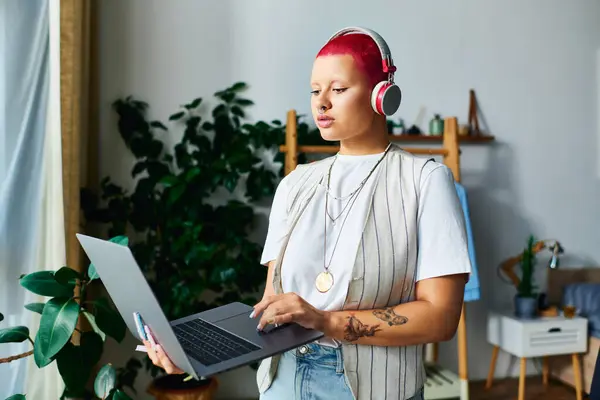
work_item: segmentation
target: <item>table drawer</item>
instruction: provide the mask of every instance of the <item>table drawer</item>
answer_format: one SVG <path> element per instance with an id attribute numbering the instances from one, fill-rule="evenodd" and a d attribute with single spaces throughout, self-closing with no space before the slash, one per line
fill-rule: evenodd
<path id="1" fill-rule="evenodd" d="M 524 357 L 532 357 L 546 355 L 551 352 L 552 355 L 577 353 L 586 351 L 587 343 L 587 330 L 585 324 L 554 324 L 547 327 L 543 327 L 534 325 L 530 326 L 524 325 L 523 340 Z"/>
<path id="2" fill-rule="evenodd" d="M 587 349 L 587 319 L 578 317 L 569 319 L 563 317 L 537 318 L 529 320 L 521 320 L 508 313 L 491 313 L 488 317 L 488 341 L 493 344 L 518 357 L 535 357 L 578 353 L 584 353 Z"/>

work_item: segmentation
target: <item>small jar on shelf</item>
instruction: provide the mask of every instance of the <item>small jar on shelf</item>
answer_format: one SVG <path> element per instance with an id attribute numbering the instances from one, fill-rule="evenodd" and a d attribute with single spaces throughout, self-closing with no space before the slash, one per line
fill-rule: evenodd
<path id="1" fill-rule="evenodd" d="M 435 136 L 439 136 L 443 135 L 444 129 L 444 122 L 443 120 L 439 114 L 435 114 L 433 119 L 430 120 L 429 127 L 429 135 Z"/>

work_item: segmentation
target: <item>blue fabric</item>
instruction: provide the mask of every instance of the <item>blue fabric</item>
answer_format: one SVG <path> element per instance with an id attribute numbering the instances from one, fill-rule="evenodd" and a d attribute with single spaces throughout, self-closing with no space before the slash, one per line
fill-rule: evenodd
<path id="1" fill-rule="evenodd" d="M 260 400 L 301 399 L 301 400 L 354 399 L 346 380 L 343 369 L 341 349 L 314 344 L 310 344 L 284 353 L 280 359 L 276 376 L 271 386 L 260 396 Z M 302 353 L 302 349 L 306 349 L 306 354 Z"/>
<path id="2" fill-rule="evenodd" d="M 468 250 L 472 268 L 472 272 L 470 278 L 465 287 L 464 301 L 466 302 L 475 301 L 480 299 L 480 287 L 474 242 L 471 225 L 466 190 L 460 183 L 455 182 L 455 185 L 457 192 L 463 211 L 465 221 L 468 244 Z"/>
<path id="3" fill-rule="evenodd" d="M 328 400 L 332 399 L 339 400 L 353 399 L 353 395 L 344 375 L 343 361 L 341 349 L 316 344 L 312 343 L 283 353 L 279 362 L 275 378 L 271 386 L 260 396 L 260 400 Z M 423 389 L 418 394 L 407 400 L 423 400 Z"/>
<path id="4" fill-rule="evenodd" d="M 596 283 L 583 282 L 566 285 L 564 288 L 562 301 L 563 305 L 575 306 L 577 314 L 587 318 L 588 320 L 589 335 L 596 337 L 600 337 L 600 284 Z"/>

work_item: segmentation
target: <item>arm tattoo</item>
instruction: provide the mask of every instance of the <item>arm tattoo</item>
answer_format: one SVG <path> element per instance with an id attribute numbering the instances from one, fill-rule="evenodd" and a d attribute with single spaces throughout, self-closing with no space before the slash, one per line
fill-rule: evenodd
<path id="1" fill-rule="evenodd" d="M 358 340 L 361 337 L 369 336 L 373 336 L 376 332 L 381 330 L 378 325 L 370 326 L 364 324 L 353 315 L 351 313 L 351 316 L 347 317 L 347 323 L 344 328 L 344 339 L 350 342 Z"/>
<path id="2" fill-rule="evenodd" d="M 379 319 L 383 321 L 388 323 L 389 326 L 398 325 L 402 325 L 409 321 L 407 317 L 396 314 L 393 307 L 388 307 L 383 310 L 376 310 L 372 313 Z"/>

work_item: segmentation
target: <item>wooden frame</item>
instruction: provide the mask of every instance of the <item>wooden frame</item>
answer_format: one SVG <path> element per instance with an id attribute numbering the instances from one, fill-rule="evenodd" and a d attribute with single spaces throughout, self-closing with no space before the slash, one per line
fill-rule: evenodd
<path id="1" fill-rule="evenodd" d="M 428 376 L 425 388 L 425 399 L 429 400 L 453 397 L 458 397 L 462 400 L 469 400 L 466 327 L 465 306 L 464 302 L 457 332 L 458 342 L 458 376 L 452 372 L 443 369 L 436 365 L 438 357 L 438 343 L 431 344 L 433 358 L 432 363 L 428 363 Z M 420 155 L 434 155 L 441 156 L 445 165 L 450 168 L 457 182 L 461 181 L 460 166 L 460 153 L 458 133 L 458 123 L 456 117 L 447 117 L 445 121 L 441 148 L 403 148 L 403 150 Z M 298 163 L 298 153 L 332 154 L 338 151 L 340 147 L 332 145 L 298 146 L 297 133 L 297 115 L 295 110 L 289 110 L 287 116 L 285 144 L 280 146 L 280 151 L 284 153 L 284 170 L 285 176 L 295 169 Z M 390 134 L 390 140 L 394 141 L 395 136 Z"/>

